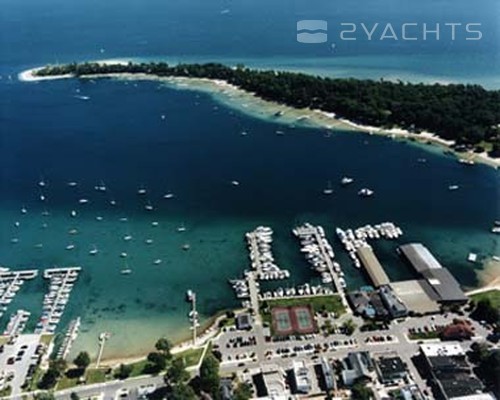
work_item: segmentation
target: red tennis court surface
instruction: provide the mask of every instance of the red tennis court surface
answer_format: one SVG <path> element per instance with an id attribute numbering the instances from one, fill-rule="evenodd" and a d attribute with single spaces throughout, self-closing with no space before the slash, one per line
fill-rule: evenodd
<path id="1" fill-rule="evenodd" d="M 316 326 L 311 308 L 308 306 L 294 306 L 292 307 L 275 307 L 271 310 L 273 329 L 274 333 L 279 336 L 282 336 L 294 334 L 308 334 L 316 331 Z"/>

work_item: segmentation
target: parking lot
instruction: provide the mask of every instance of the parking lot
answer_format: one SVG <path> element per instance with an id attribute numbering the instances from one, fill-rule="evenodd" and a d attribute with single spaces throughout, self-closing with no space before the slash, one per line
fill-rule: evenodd
<path id="1" fill-rule="evenodd" d="M 38 359 L 37 350 L 40 340 L 40 335 L 36 334 L 30 334 L 28 335 L 22 335 L 17 338 L 14 343 L 10 343 L 4 344 L 0 353 L 0 370 L 5 371 L 9 374 L 13 372 L 13 379 L 8 383 L 12 388 L 12 394 L 17 394 L 21 392 L 21 387 L 25 381 L 29 371 L 32 373 L 35 369 L 30 365 L 35 365 Z"/>

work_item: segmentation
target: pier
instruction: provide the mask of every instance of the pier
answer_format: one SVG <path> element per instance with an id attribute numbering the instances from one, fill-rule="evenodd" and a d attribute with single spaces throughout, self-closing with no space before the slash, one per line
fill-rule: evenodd
<path id="1" fill-rule="evenodd" d="M 4 336 L 12 337 L 16 337 L 22 333 L 31 314 L 30 312 L 23 310 L 17 310 L 17 312 L 11 316 L 7 326 L 3 333 Z"/>
<path id="2" fill-rule="evenodd" d="M 98 369 L 101 361 L 105 345 L 106 341 L 111 337 L 110 333 L 106 332 L 104 332 L 99 335 L 99 347 L 98 356 L 96 362 L 96 369 Z"/>
<path id="3" fill-rule="evenodd" d="M 328 283 L 333 283 L 334 289 L 338 292 L 345 307 L 349 310 L 344 291 L 346 284 L 339 264 L 333 261 L 334 253 L 332 248 L 325 236 L 324 229 L 320 226 L 314 226 L 307 223 L 298 227 L 293 230 L 294 235 L 298 237 L 303 247 L 301 251 L 306 253 L 306 258 L 316 271 L 322 275 L 323 282 Z"/>
<path id="4" fill-rule="evenodd" d="M 49 294 L 48 292 L 44 298 L 42 315 L 34 333 L 54 333 L 61 318 L 64 310 L 69 300 L 69 297 L 81 269 L 80 267 L 71 267 L 69 268 L 60 268 L 48 269 L 44 271 L 44 278 L 50 280 Z"/>
<path id="5" fill-rule="evenodd" d="M 38 274 L 38 270 L 28 270 L 14 271 L 4 270 L 0 272 L 0 318 L 6 310 L 8 305 L 10 304 L 23 284 L 27 280 L 34 279 Z"/>
<path id="6" fill-rule="evenodd" d="M 71 321 L 62 344 L 57 353 L 57 358 L 66 359 L 69 354 L 71 347 L 73 343 L 77 338 L 80 325 L 81 321 L 79 316 L 77 319 Z"/>

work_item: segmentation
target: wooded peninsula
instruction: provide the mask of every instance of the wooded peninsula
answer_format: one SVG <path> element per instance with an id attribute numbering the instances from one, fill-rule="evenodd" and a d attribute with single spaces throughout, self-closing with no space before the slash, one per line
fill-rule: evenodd
<path id="1" fill-rule="evenodd" d="M 355 123 L 389 129 L 397 127 L 416 133 L 426 131 L 434 133 L 443 139 L 455 141 L 454 149 L 458 151 L 472 150 L 476 152 L 487 151 L 491 157 L 500 157 L 500 90 L 487 90 L 478 85 L 450 84 L 418 84 L 380 80 L 340 79 L 308 75 L 303 73 L 250 69 L 243 66 L 231 67 L 216 63 L 198 64 L 180 64 L 173 66 L 163 62 L 149 63 L 107 64 L 101 63 L 73 63 L 64 65 L 48 66 L 35 71 L 34 75 L 40 77 L 64 75 L 73 75 L 77 77 L 99 74 L 147 74 L 160 77 L 185 77 L 223 80 L 243 90 L 253 93 L 260 98 L 293 107 L 316 109 L 335 114 L 339 118 L 344 118 Z"/>

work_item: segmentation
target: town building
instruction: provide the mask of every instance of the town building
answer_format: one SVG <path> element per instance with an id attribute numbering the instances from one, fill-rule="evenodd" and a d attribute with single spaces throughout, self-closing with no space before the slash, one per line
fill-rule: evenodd
<path id="1" fill-rule="evenodd" d="M 341 374 L 343 383 L 348 386 L 350 386 L 354 384 L 357 379 L 364 378 L 369 380 L 373 380 L 376 376 L 376 373 L 374 364 L 369 352 L 363 351 L 361 352 L 353 352 L 349 353 L 347 357 L 342 361 L 343 369 Z"/>
<path id="2" fill-rule="evenodd" d="M 292 364 L 292 373 L 294 379 L 295 389 L 298 393 L 307 394 L 311 391 L 312 386 L 312 382 L 309 369 L 303 360 L 294 360 Z"/>
<path id="3" fill-rule="evenodd" d="M 376 371 L 380 382 L 384 384 L 389 384 L 394 383 L 407 377 L 408 372 L 405 364 L 400 357 L 399 357 L 394 354 L 385 356 L 379 357 L 375 362 Z"/>
<path id="4" fill-rule="evenodd" d="M 409 313 L 405 305 L 396 295 L 389 285 L 385 285 L 380 287 L 378 291 L 384 305 L 387 310 L 392 318 L 399 318 L 404 317 Z"/>

